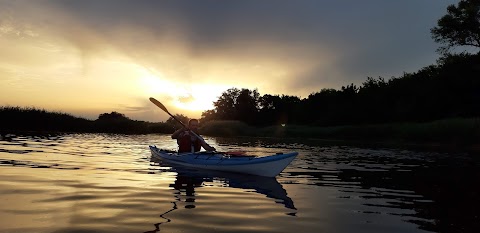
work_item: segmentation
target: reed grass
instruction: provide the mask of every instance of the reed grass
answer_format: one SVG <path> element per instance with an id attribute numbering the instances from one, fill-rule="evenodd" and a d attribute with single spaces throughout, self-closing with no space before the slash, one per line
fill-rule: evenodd
<path id="1" fill-rule="evenodd" d="M 44 109 L 40 109 L 33 107 L 26 107 L 0 106 L 0 130 L 45 131 L 45 130 L 52 131 L 91 131 L 91 128 L 89 124 L 89 120 L 82 118 L 73 116 L 68 113 L 48 111 Z"/>
<path id="2" fill-rule="evenodd" d="M 170 125 L 162 122 L 158 123 L 153 123 L 140 121 L 136 121 L 126 118 L 119 121 L 115 119 L 109 119 L 101 121 L 97 120 L 90 120 L 80 117 L 76 117 L 66 113 L 50 111 L 33 107 L 22 107 L 0 106 L 0 132 L 68 132 L 91 133 L 108 133 L 131 134 L 162 133 L 172 133 L 175 129 Z"/>

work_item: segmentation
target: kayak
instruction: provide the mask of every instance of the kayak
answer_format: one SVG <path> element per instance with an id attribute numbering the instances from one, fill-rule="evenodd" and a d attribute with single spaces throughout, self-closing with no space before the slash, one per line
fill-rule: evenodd
<path id="1" fill-rule="evenodd" d="M 149 146 L 152 156 L 170 164 L 174 164 L 197 168 L 213 170 L 248 174 L 269 177 L 274 177 L 284 170 L 294 159 L 298 154 L 297 152 L 283 153 L 279 153 L 267 156 L 261 157 L 250 156 L 246 155 L 236 156 L 225 153 L 219 152 L 176 153 L 176 152 L 160 149 L 153 145 Z"/>

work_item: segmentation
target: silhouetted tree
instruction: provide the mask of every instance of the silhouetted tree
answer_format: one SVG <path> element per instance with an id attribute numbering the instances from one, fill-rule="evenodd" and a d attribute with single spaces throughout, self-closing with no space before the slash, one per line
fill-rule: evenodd
<path id="1" fill-rule="evenodd" d="M 444 45 L 438 49 L 439 52 L 446 53 L 453 47 L 458 46 L 471 46 L 480 48 L 480 0 L 462 0 L 458 2 L 458 6 L 452 5 L 448 6 L 447 10 L 447 14 L 438 20 L 438 25 L 431 29 L 432 38 L 437 42 Z"/>
<path id="2" fill-rule="evenodd" d="M 376 79 L 368 77 L 366 81 L 362 83 L 358 91 L 358 101 L 360 110 L 357 113 L 360 122 L 365 123 L 382 123 L 387 122 L 391 120 L 392 101 L 393 97 L 389 91 L 387 83 L 384 78 L 380 77 Z"/>
<path id="3" fill-rule="evenodd" d="M 340 106 L 341 92 L 331 88 L 324 88 L 318 92 L 310 94 L 305 100 L 302 109 L 304 113 L 302 117 L 302 122 L 305 124 L 312 124 L 322 126 L 329 125 L 333 125 L 338 123 L 338 109 L 343 106 Z"/>
<path id="4" fill-rule="evenodd" d="M 281 109 L 282 107 L 281 100 L 280 96 L 276 95 L 271 95 L 267 94 L 262 96 L 260 96 L 258 101 L 259 105 L 259 118 L 257 123 L 261 125 L 268 125 L 273 123 L 277 123 L 281 124 L 283 122 L 279 122 L 278 116 L 277 116 L 279 111 L 283 111 Z"/>
<path id="5" fill-rule="evenodd" d="M 133 121 L 127 117 L 123 114 L 113 111 L 115 112 L 108 113 L 104 113 L 100 114 L 97 120 L 95 120 L 95 127 L 97 131 L 108 133 L 114 133 L 131 132 L 133 129 Z"/>
<path id="6" fill-rule="evenodd" d="M 132 120 L 130 119 L 123 114 L 119 113 L 114 111 L 115 112 L 107 113 L 100 114 L 97 120 L 98 121 L 111 121 L 109 122 L 116 121 L 128 121 Z"/>
<path id="7" fill-rule="evenodd" d="M 215 111 L 216 116 L 217 115 L 218 119 L 225 120 L 236 120 L 237 112 L 236 108 L 236 103 L 237 99 L 240 94 L 240 90 L 236 88 L 231 88 L 222 93 L 218 100 L 213 103 Z"/>
<path id="8" fill-rule="evenodd" d="M 260 95 L 257 90 L 231 88 L 222 93 L 218 100 L 213 103 L 215 109 L 206 111 L 202 113 L 202 123 L 210 120 L 238 120 L 243 121 L 247 123 L 254 124 L 256 123 L 256 119 L 258 112 L 258 103 Z"/>
<path id="9" fill-rule="evenodd" d="M 210 109 L 212 110 L 207 110 L 203 112 L 202 111 L 201 118 L 201 123 L 205 123 L 209 121 L 218 120 L 220 119 L 217 117 L 216 110 L 214 109 Z"/>
<path id="10" fill-rule="evenodd" d="M 259 94 L 257 90 L 241 89 L 237 97 L 234 105 L 236 110 L 236 115 L 235 119 L 242 121 L 248 124 L 256 124 L 256 119 L 258 115 L 258 104 Z"/>
<path id="11" fill-rule="evenodd" d="M 299 118 L 298 115 L 300 114 L 299 109 L 300 98 L 296 96 L 282 95 L 283 96 L 275 95 L 271 95 L 267 94 L 259 97 L 259 119 L 256 123 L 264 125 L 269 124 L 282 124 L 297 123 Z"/>

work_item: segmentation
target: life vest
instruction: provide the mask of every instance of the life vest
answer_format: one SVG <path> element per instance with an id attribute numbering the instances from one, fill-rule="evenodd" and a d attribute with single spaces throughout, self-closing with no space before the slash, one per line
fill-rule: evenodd
<path id="1" fill-rule="evenodd" d="M 200 151 L 201 147 L 201 143 L 200 141 L 196 136 L 192 135 L 187 131 L 185 131 L 179 136 L 177 140 L 177 144 L 179 145 L 179 149 L 178 151 L 179 153 L 188 152 L 196 152 Z"/>

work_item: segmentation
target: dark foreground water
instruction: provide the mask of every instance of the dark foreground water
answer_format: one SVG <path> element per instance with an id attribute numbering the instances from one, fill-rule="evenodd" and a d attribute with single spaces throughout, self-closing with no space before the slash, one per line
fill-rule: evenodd
<path id="1" fill-rule="evenodd" d="M 480 188 L 479 162 L 472 155 L 457 153 L 416 152 L 405 150 L 375 149 L 341 146 L 315 145 L 310 143 L 269 141 L 262 139 L 244 139 L 206 138 L 219 151 L 241 149 L 259 155 L 298 150 L 299 156 L 277 178 L 269 178 L 172 167 L 151 159 L 148 145 L 153 144 L 168 149 L 175 149 L 175 143 L 166 135 L 147 135 L 135 136 L 86 134 L 27 136 L 10 134 L 0 137 L 0 232 L 248 232 L 427 232 L 480 232 Z"/>

